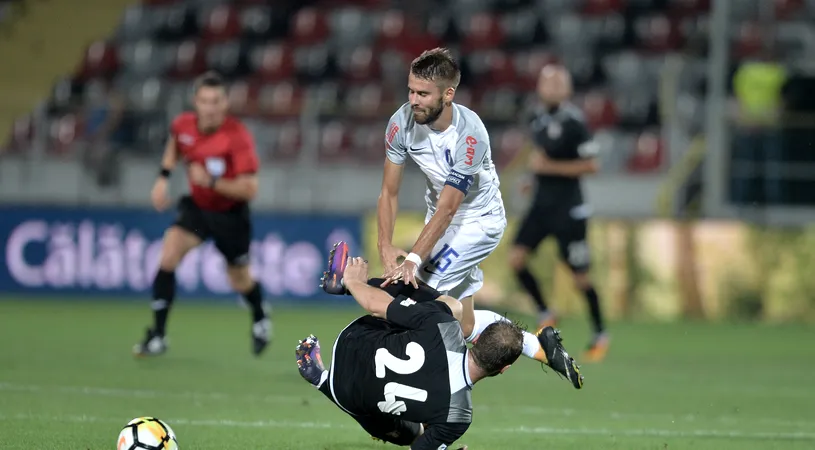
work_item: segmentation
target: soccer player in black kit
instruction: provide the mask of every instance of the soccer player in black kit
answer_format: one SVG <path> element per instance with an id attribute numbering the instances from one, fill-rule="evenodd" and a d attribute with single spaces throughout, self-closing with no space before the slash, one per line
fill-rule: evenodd
<path id="1" fill-rule="evenodd" d="M 381 288 L 383 279 L 369 279 L 367 262 L 359 258 L 349 258 L 342 273 L 334 281 L 350 294 L 370 314 L 357 319 L 340 332 L 332 351 L 332 365 L 327 371 L 322 364 L 319 341 L 312 335 L 301 341 L 296 350 L 296 359 L 301 376 L 352 417 L 374 438 L 416 450 L 435 450 L 447 448 L 467 431 L 472 420 L 471 388 L 480 380 L 501 374 L 522 355 L 523 329 L 508 320 L 491 323 L 468 350 L 460 325 L 462 307 L 459 301 L 422 284 L 417 288 L 400 282 Z M 557 370 L 568 363 L 568 356 L 555 329 L 547 328 L 544 342 L 552 367 Z"/>
<path id="2" fill-rule="evenodd" d="M 537 183 L 534 199 L 516 237 L 510 255 L 510 263 L 521 285 L 536 302 L 540 315 L 540 327 L 555 326 L 555 316 L 549 311 L 537 281 L 528 268 L 529 256 L 545 238 L 553 235 L 557 240 L 560 256 L 571 269 L 576 286 L 584 295 L 587 301 L 595 334 L 583 358 L 595 362 L 603 359 L 607 351 L 609 339 L 605 331 L 598 295 L 588 275 L 590 264 L 590 253 L 587 241 L 587 224 L 591 211 L 583 200 L 580 177 L 598 172 L 597 154 L 598 149 L 579 109 L 567 101 L 572 92 L 571 79 L 567 71 L 561 66 L 547 65 L 541 72 L 537 88 L 541 103 L 529 123 L 531 140 L 534 146 L 529 165 L 534 173 Z"/>

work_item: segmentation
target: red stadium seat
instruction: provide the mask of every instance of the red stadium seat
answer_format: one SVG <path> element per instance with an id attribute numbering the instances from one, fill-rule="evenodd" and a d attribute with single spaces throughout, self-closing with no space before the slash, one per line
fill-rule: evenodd
<path id="1" fill-rule="evenodd" d="M 583 111 L 586 117 L 586 121 L 591 129 L 595 130 L 612 127 L 617 124 L 618 118 L 616 108 L 613 102 L 605 94 L 598 92 L 589 92 L 582 98 L 581 105 Z"/>
<path id="2" fill-rule="evenodd" d="M 5 152 L 21 153 L 29 150 L 32 144 L 34 136 L 34 123 L 30 115 L 16 119 L 12 127 L 11 135 L 5 149 Z"/>
<path id="3" fill-rule="evenodd" d="M 175 50 L 174 61 L 168 74 L 172 78 L 179 80 L 194 78 L 207 70 L 207 65 L 204 48 L 198 42 L 192 41 L 187 41 L 180 44 Z"/>
<path id="4" fill-rule="evenodd" d="M 775 19 L 787 19 L 794 18 L 805 7 L 804 0 L 774 0 L 775 12 Z"/>
<path id="5" fill-rule="evenodd" d="M 497 50 L 488 52 L 486 61 L 487 65 L 487 69 L 486 74 L 489 81 L 495 85 L 500 85 L 515 84 L 517 76 L 514 65 L 511 59 L 506 52 Z"/>
<path id="6" fill-rule="evenodd" d="M 379 62 L 376 58 L 376 54 L 371 47 L 357 47 L 352 50 L 339 55 L 338 62 L 340 68 L 346 81 L 366 81 L 380 78 L 380 69 Z"/>
<path id="7" fill-rule="evenodd" d="M 492 14 L 486 13 L 478 13 L 471 16 L 464 27 L 464 38 L 462 46 L 462 51 L 467 52 L 485 49 L 492 49 L 500 46 L 505 39 L 505 35 L 500 23 Z"/>
<path id="8" fill-rule="evenodd" d="M 627 170 L 634 173 L 648 173 L 658 171 L 662 165 L 664 153 L 663 145 L 659 135 L 653 132 L 642 132 L 638 138 L 634 152 L 630 157 L 627 163 Z"/>
<path id="9" fill-rule="evenodd" d="M 68 114 L 53 119 L 50 125 L 49 130 L 48 148 L 50 152 L 59 155 L 67 155 L 73 151 L 76 140 L 82 137 L 82 126 L 81 122 L 77 116 L 73 114 Z"/>
<path id="10" fill-rule="evenodd" d="M 329 36 L 330 31 L 324 13 L 320 10 L 312 8 L 306 8 L 300 10 L 293 16 L 290 37 L 290 43 L 297 46 L 324 43 Z"/>
<path id="11" fill-rule="evenodd" d="M 320 162 L 336 162 L 348 159 L 351 153 L 352 137 L 346 125 L 340 121 L 332 121 L 322 125 L 320 131 L 320 137 L 318 155 Z"/>
<path id="12" fill-rule="evenodd" d="M 302 92 L 296 84 L 291 82 L 282 82 L 264 86 L 259 90 L 258 99 L 258 110 L 261 114 L 272 117 L 297 117 L 300 115 L 302 106 Z"/>
<path id="13" fill-rule="evenodd" d="M 681 34 L 679 29 L 678 24 L 663 15 L 654 15 L 637 19 L 635 26 L 635 33 L 640 48 L 647 50 L 658 52 L 663 52 L 679 48 L 682 44 Z"/>
<path id="14" fill-rule="evenodd" d="M 611 13 L 620 12 L 623 10 L 625 5 L 623 0 L 585 0 L 583 7 L 583 13 L 589 15 L 606 15 Z"/>
<path id="15" fill-rule="evenodd" d="M 297 121 L 288 121 L 279 124 L 277 138 L 276 142 L 274 142 L 270 151 L 273 161 L 291 161 L 296 160 L 300 153 L 302 148 L 302 133 L 300 125 Z"/>
<path id="16" fill-rule="evenodd" d="M 733 56 L 740 59 L 752 56 L 762 51 L 763 47 L 764 34 L 757 23 L 746 22 L 739 25 L 737 29 L 737 35 L 733 50 Z"/>
<path id="17" fill-rule="evenodd" d="M 269 82 L 288 79 L 294 76 L 294 59 L 292 51 L 286 46 L 282 44 L 272 44 L 255 48 L 250 55 L 250 64 L 257 79 Z"/>
<path id="18" fill-rule="evenodd" d="M 243 81 L 236 81 L 230 85 L 229 94 L 230 109 L 232 113 L 241 116 L 252 116 L 257 114 L 258 110 L 257 100 L 259 88 L 257 85 Z"/>
<path id="19" fill-rule="evenodd" d="M 202 40 L 208 43 L 213 43 L 229 41 L 239 37 L 241 30 L 241 26 L 239 14 L 231 5 L 226 4 L 217 6 L 210 11 L 204 14 L 202 26 Z"/>
<path id="20" fill-rule="evenodd" d="M 117 52 L 115 48 L 107 42 L 103 41 L 97 41 L 87 47 L 86 53 L 82 64 L 79 70 L 78 78 L 82 80 L 86 80 L 91 78 L 112 76 L 118 70 L 119 62 Z"/>
<path id="21" fill-rule="evenodd" d="M 671 0 L 669 8 L 672 15 L 694 16 L 710 11 L 710 0 Z"/>
<path id="22" fill-rule="evenodd" d="M 418 24 L 411 20 L 401 11 L 387 11 L 379 22 L 379 28 L 378 37 L 376 41 L 375 50 L 379 52 L 384 52 L 390 50 L 396 51 L 404 54 L 408 62 L 415 58 L 425 50 L 441 46 L 441 41 L 435 36 L 419 31 L 421 28 Z"/>

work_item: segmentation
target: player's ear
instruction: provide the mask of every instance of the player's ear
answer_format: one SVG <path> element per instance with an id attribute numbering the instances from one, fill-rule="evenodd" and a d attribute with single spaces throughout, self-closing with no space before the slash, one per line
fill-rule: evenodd
<path id="1" fill-rule="evenodd" d="M 499 374 L 503 374 L 506 371 L 512 366 L 510 365 L 506 365 L 508 366 L 504 366 L 499 372 Z"/>

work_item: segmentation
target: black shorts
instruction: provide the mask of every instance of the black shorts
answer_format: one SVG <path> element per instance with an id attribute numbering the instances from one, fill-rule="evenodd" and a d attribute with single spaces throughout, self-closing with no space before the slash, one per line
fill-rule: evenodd
<path id="1" fill-rule="evenodd" d="M 351 415 L 367 433 L 376 438 L 395 445 L 402 446 L 407 446 L 412 444 L 414 440 L 420 436 L 422 426 L 418 423 L 401 420 L 396 416 L 388 414 L 380 415 Z M 319 389 L 327 398 L 336 404 L 330 392 L 329 382 L 324 382 Z"/>
<path id="2" fill-rule="evenodd" d="M 236 205 L 233 209 L 223 212 L 207 211 L 200 208 L 190 196 L 183 196 L 178 203 L 178 214 L 174 225 L 184 229 L 194 234 L 202 240 L 212 239 L 216 247 L 224 257 L 230 266 L 240 266 L 249 264 L 250 260 L 249 256 L 252 234 L 252 226 L 249 207 L 246 203 Z"/>
<path id="3" fill-rule="evenodd" d="M 541 242 L 549 236 L 554 235 L 557 241 L 560 255 L 563 261 L 571 268 L 573 272 L 580 273 L 586 272 L 590 266 L 590 251 L 587 242 L 587 218 L 576 219 L 571 216 L 569 209 L 561 209 L 544 208 L 533 206 L 524 218 L 514 242 L 515 245 L 525 247 L 531 250 L 535 250 Z"/>

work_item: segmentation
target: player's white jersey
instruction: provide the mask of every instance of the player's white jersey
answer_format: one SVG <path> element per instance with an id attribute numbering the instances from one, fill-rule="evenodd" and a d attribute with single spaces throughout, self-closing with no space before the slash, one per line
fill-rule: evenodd
<path id="1" fill-rule="evenodd" d="M 426 197 L 428 219 L 434 214 L 439 196 L 446 184 L 461 190 L 465 196 L 453 220 L 453 225 L 479 220 L 482 216 L 495 215 L 504 216 L 504 208 L 499 186 L 499 180 L 491 156 L 489 137 L 485 126 L 476 113 L 464 106 L 453 103 L 452 125 L 443 131 L 434 131 L 429 126 L 416 123 L 410 103 L 404 103 L 391 118 L 385 136 L 387 159 L 396 164 L 404 164 L 408 154 L 425 174 L 427 184 Z"/>

